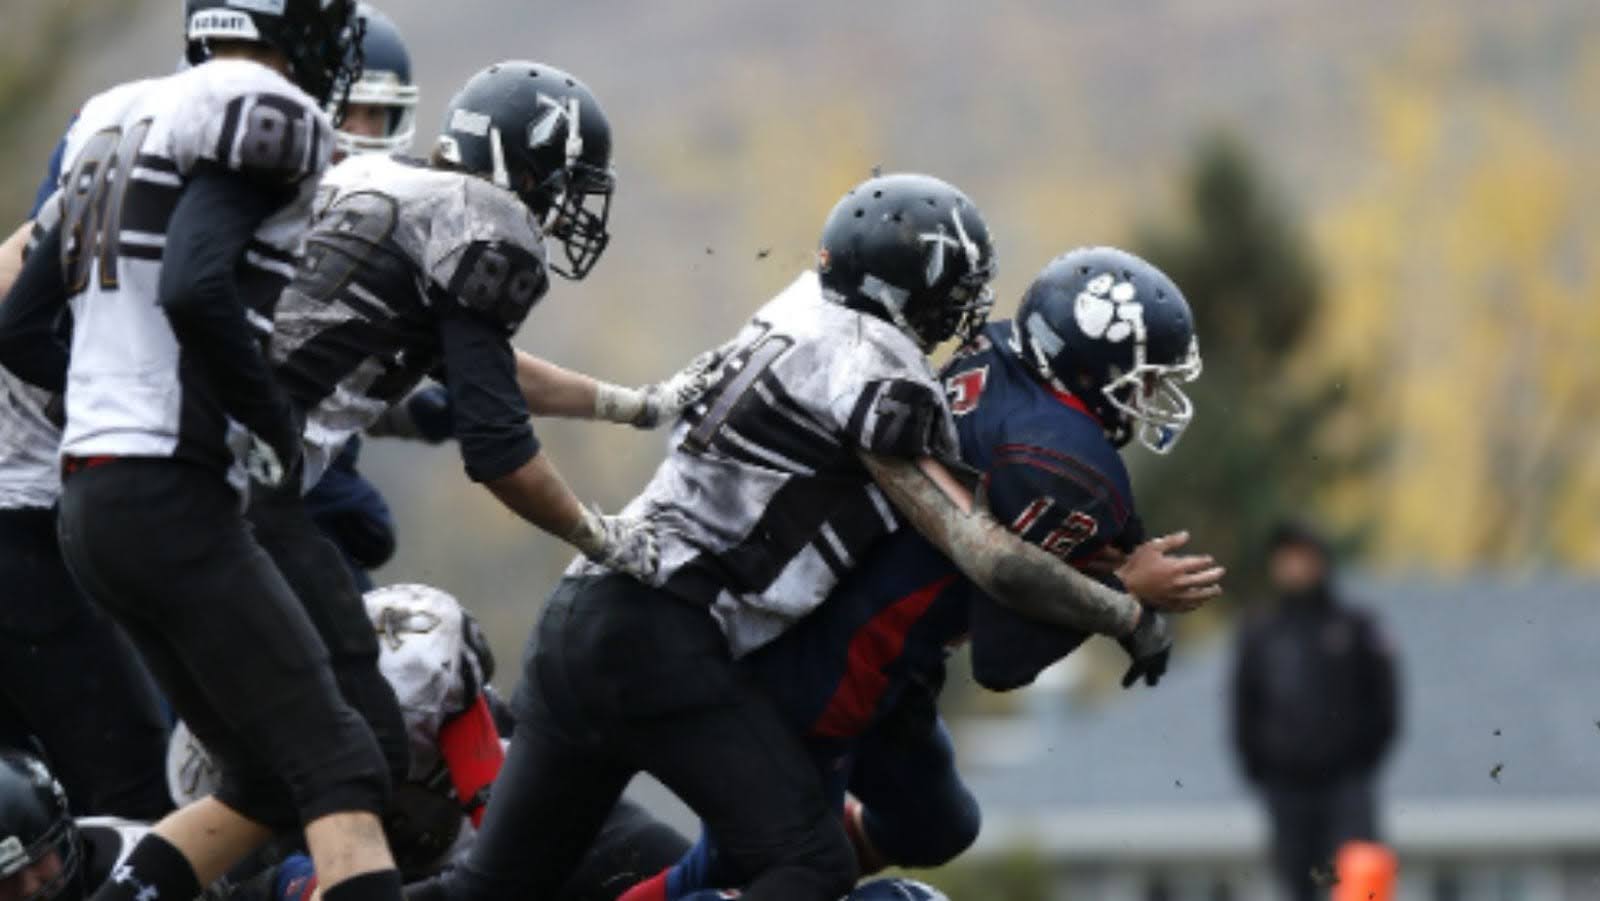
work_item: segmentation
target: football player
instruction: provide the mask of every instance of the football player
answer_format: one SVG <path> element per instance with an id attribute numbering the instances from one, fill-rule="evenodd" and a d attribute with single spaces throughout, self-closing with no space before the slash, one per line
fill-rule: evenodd
<path id="1" fill-rule="evenodd" d="M 58 397 L 0 370 L 0 396 L 5 400 L 0 439 L 0 561 L 5 582 L 19 589 L 0 612 L 0 744 L 19 745 L 29 734 L 42 743 L 76 810 L 154 821 L 172 808 L 152 765 L 165 745 L 167 725 L 154 684 L 120 630 L 78 592 L 60 557 L 53 509 L 60 492 Z M 404 152 L 410 146 L 417 96 L 404 43 L 392 22 L 367 4 L 357 8 L 365 26 L 361 48 L 367 67 L 351 90 L 350 114 L 335 133 L 339 149 Z M 308 498 L 314 520 L 345 554 L 358 581 L 393 553 L 393 525 L 380 493 L 353 469 L 358 444 L 354 441 Z M 437 441 L 449 436 L 448 410 L 436 385 L 397 405 L 387 417 L 388 434 Z M 31 221 L 0 249 L 0 297 L 8 291 L 20 263 Z M 60 181 L 58 151 L 31 216 L 53 216 L 58 206 L 43 203 Z"/>
<path id="2" fill-rule="evenodd" d="M 941 461 L 957 457 L 956 429 L 925 354 L 951 336 L 971 337 L 986 319 L 995 258 L 987 227 L 974 205 L 958 189 L 926 175 L 896 174 L 868 180 L 841 199 L 824 226 L 819 263 L 761 309 L 729 346 L 717 385 L 686 412 L 663 465 L 624 513 L 653 521 L 660 545 L 660 568 L 645 581 L 581 559 L 572 566 L 541 612 L 513 707 L 519 723 L 478 840 L 461 865 L 440 879 L 407 888 L 413 898 L 539 897 L 563 880 L 631 775 L 647 770 L 696 810 L 748 884 L 746 898 L 825 901 L 844 894 L 855 880 L 853 853 L 801 744 L 768 700 L 732 663 L 770 641 L 823 600 L 876 541 L 899 527 L 893 504 L 902 507 L 982 587 L 1043 617 L 1121 636 L 1137 629 L 1142 609 L 1135 598 L 1091 581 L 1055 557 L 1010 535 L 973 508 Z M 1174 590 L 1174 562 L 1148 559 L 1123 574 L 1138 595 L 1163 606 L 1189 607 L 1215 592 Z"/>
<path id="3" fill-rule="evenodd" d="M 1119 449 L 1134 439 L 1157 454 L 1171 451 L 1192 417 L 1192 405 L 1181 387 L 1199 375 L 1201 364 L 1191 311 L 1177 286 L 1144 259 L 1113 248 L 1081 248 L 1060 256 L 1042 270 L 1025 293 L 1015 321 L 990 323 L 942 372 L 965 463 L 980 471 L 989 511 L 1017 535 L 1075 565 L 1102 572 L 1146 541 Z M 745 667 L 777 701 L 791 728 L 803 735 L 837 809 L 841 809 L 863 873 L 889 866 L 941 866 L 971 845 L 979 829 L 979 806 L 956 772 L 953 748 L 935 707 L 948 649 L 970 638 L 974 673 L 981 686 L 1001 692 L 1019 688 L 1086 640 L 1090 633 L 1026 620 L 986 596 L 921 535 L 907 531 L 882 544 L 817 610 L 779 638 L 745 658 Z M 731 885 L 712 841 L 704 836 L 690 858 L 631 891 L 626 901 L 680 898 L 694 889 Z M 1157 683 L 1166 668 L 1171 642 L 1163 615 L 1148 612 L 1139 635 L 1121 640 L 1133 660 L 1122 684 Z M 1199 556 L 1193 582 L 1215 581 L 1223 572 Z M 1176 538 L 1154 539 L 1175 548 Z"/>
<path id="4" fill-rule="evenodd" d="M 173 706 L 225 763 L 220 792 L 162 820 L 97 893 L 104 901 L 161 893 L 191 897 L 277 827 L 300 824 L 333 901 L 393 898 L 400 884 L 377 817 L 388 795 L 388 767 L 368 725 L 344 700 L 312 616 L 342 615 L 300 602 L 239 512 L 247 467 L 268 484 L 298 470 L 299 423 L 291 402 L 272 377 L 249 317 L 264 317 L 288 275 L 309 219 L 313 191 L 331 153 L 332 129 L 323 106 L 341 97 L 351 79 L 358 20 L 349 0 L 296 0 L 239 7 L 211 0 L 189 0 L 185 8 L 190 69 L 167 77 L 129 83 L 97 96 L 85 106 L 67 141 L 60 224 L 45 235 L 0 312 L 6 367 L 39 386 L 67 391 L 60 526 L 63 553 L 79 584 L 124 625 Z M 52 328 L 62 298 L 71 298 L 73 321 L 70 366 Z M 370 677 L 393 699 L 369 660 Z"/>
<path id="5" fill-rule="evenodd" d="M 54 762 L 74 810 L 154 821 L 172 807 L 151 767 L 159 761 L 168 726 L 155 687 L 138 655 L 111 620 L 80 593 L 62 559 L 56 535 L 55 505 L 60 493 L 60 395 L 28 384 L 0 368 L 0 581 L 11 587 L 6 604 L 0 605 L 0 746 L 22 746 L 31 737 L 39 742 Z M 0 297 L 8 290 L 12 279 L 0 274 Z"/>
<path id="6" fill-rule="evenodd" d="M 445 128 L 428 163 L 372 154 L 349 157 L 324 179 L 304 257 L 274 310 L 270 356 L 277 378 L 297 407 L 306 411 L 304 483 L 314 484 L 352 436 L 367 427 L 429 375 L 439 375 L 450 393 L 453 429 L 468 476 L 534 525 L 566 539 L 585 554 L 629 572 L 646 574 L 654 568 L 654 545 L 638 522 L 600 515 L 578 503 L 540 447 L 528 422 L 529 413 L 589 417 L 651 426 L 698 395 L 709 376 L 702 360 L 661 385 L 635 390 L 602 383 L 518 352 L 509 340 L 548 289 L 550 269 L 576 280 L 590 271 L 609 240 L 606 224 L 612 188 L 610 127 L 593 93 L 569 73 L 538 63 L 514 61 L 495 64 L 474 75 L 447 106 Z M 546 262 L 546 240 L 565 252 L 565 262 Z M 272 494 L 264 492 L 255 509 L 277 506 Z"/>
<path id="7" fill-rule="evenodd" d="M 374 589 L 364 595 L 367 612 L 381 643 L 380 668 L 400 699 L 411 747 L 411 771 L 397 789 L 386 818 L 386 830 L 401 871 L 412 878 L 436 872 L 470 846 L 491 783 L 498 771 L 501 739 L 491 710 L 494 660 L 478 622 L 449 593 L 425 585 L 401 584 Z M 601 835 L 558 898 L 571 899 L 613 898 L 639 877 L 673 862 L 689 848 L 687 840 L 625 800 L 613 810 Z M 181 723 L 172 738 L 165 775 L 174 800 L 181 806 L 215 790 L 217 773 L 209 754 Z M 295 901 L 308 897 L 317 884 L 311 862 L 298 852 L 266 872 L 243 879 L 231 896 L 237 901 L 260 898 Z"/>
<path id="8" fill-rule="evenodd" d="M 146 824 L 115 817 L 74 817 L 68 808 L 66 794 L 45 763 L 36 755 L 16 749 L 0 749 L 0 901 L 82 901 L 94 887 L 110 879 L 115 869 L 124 863 L 134 845 L 150 830 Z"/>
<path id="9" fill-rule="evenodd" d="M 412 78 L 409 52 L 398 26 L 386 15 L 369 3 L 359 3 L 357 12 L 364 29 L 361 46 L 362 68 L 360 77 L 351 87 L 343 118 L 337 125 L 335 161 L 357 153 L 405 154 L 411 151 L 416 129 L 416 110 L 420 94 Z"/>
<path id="10" fill-rule="evenodd" d="M 353 153 L 409 154 L 415 137 L 416 108 L 421 94 L 412 79 L 410 55 L 401 32 L 391 19 L 369 3 L 358 3 L 357 13 L 363 24 L 361 74 L 350 89 L 349 100 L 335 133 L 335 162 Z M 360 591 L 374 587 L 369 572 L 390 560 L 396 548 L 392 513 L 379 490 L 357 470 L 362 441 L 354 436 L 304 499 L 316 526 L 335 543 L 343 556 Z M 450 432 L 448 397 L 442 386 L 429 385 L 394 406 L 370 432 L 435 443 L 448 439 Z"/>

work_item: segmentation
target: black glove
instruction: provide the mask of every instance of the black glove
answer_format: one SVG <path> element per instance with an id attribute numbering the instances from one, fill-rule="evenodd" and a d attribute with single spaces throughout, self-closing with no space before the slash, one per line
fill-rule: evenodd
<path id="1" fill-rule="evenodd" d="M 303 461 L 303 448 L 298 432 L 290 430 L 271 440 L 254 433 L 249 434 L 249 444 L 244 462 L 247 473 L 252 482 L 274 491 L 300 491 L 299 481 Z"/>
<path id="2" fill-rule="evenodd" d="M 1123 689 L 1130 688 L 1142 678 L 1147 686 L 1156 686 L 1167 670 L 1173 642 L 1173 638 L 1167 617 L 1161 612 L 1146 608 L 1142 612 L 1139 624 L 1134 632 L 1118 641 L 1132 661 L 1121 682 Z"/>

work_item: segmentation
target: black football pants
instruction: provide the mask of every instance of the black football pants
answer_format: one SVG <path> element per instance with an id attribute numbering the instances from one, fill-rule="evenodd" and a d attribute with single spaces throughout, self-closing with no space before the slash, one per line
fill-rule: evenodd
<path id="1" fill-rule="evenodd" d="M 164 778 L 167 725 L 156 688 L 134 649 L 115 624 L 85 598 L 73 582 L 59 551 L 54 508 L 0 509 L 0 669 L 0 745 L 23 748 L 29 735 L 38 738 L 77 815 L 109 815 L 144 821 L 157 820 L 172 808 Z"/>
<path id="2" fill-rule="evenodd" d="M 376 736 L 396 786 L 408 778 L 410 747 L 403 714 L 393 688 L 383 676 L 378 664 L 380 651 L 377 633 L 366 611 L 361 591 L 342 552 L 312 518 L 298 490 L 298 480 L 292 478 L 283 490 L 269 491 L 256 485 L 247 514 L 256 541 L 265 550 L 302 604 L 329 653 L 333 673 L 343 698 L 364 718 Z"/>
<path id="3" fill-rule="evenodd" d="M 545 607 L 524 659 L 524 675 L 513 702 L 518 721 L 504 768 L 495 784 L 483 827 L 465 861 L 444 877 L 444 890 L 453 901 L 552 897 L 572 873 L 631 777 L 641 770 L 653 775 L 695 810 L 718 841 L 728 861 L 746 877 L 745 901 L 834 901 L 848 891 L 855 878 L 854 856 L 835 811 L 828 807 L 815 766 L 765 695 L 734 666 L 719 628 L 704 608 L 691 606 L 622 575 L 562 581 Z"/>
<path id="4" fill-rule="evenodd" d="M 1376 807 L 1370 773 L 1331 780 L 1319 785 L 1268 784 L 1264 792 L 1272 827 L 1272 859 L 1280 881 L 1289 898 L 1299 901 L 1312 901 L 1328 896 L 1327 886 L 1340 845 L 1352 840 L 1377 841 Z"/>
<path id="5" fill-rule="evenodd" d="M 304 606 L 250 532 L 236 494 L 214 470 L 171 459 L 124 458 L 90 467 L 65 478 L 59 521 L 62 554 L 81 588 L 121 623 L 178 714 L 221 763 L 224 777 L 216 798 L 244 815 L 274 828 L 286 828 L 338 812 L 384 810 L 390 784 L 388 766 L 368 725 L 340 695 L 325 646 Z"/>

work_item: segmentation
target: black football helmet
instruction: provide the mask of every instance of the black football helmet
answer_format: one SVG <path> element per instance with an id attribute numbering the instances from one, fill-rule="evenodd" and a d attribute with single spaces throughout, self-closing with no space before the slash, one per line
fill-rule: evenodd
<path id="1" fill-rule="evenodd" d="M 1109 246 L 1074 249 L 1050 262 L 1027 288 L 1016 317 L 1012 348 L 1039 378 L 1079 399 L 1099 418 L 1110 439 L 1120 447 L 1134 437 L 1155 453 L 1169 453 L 1193 417 L 1194 406 L 1181 387 L 1200 376 L 1201 362 L 1192 312 L 1180 289 L 1159 269 L 1133 254 Z"/>
<path id="2" fill-rule="evenodd" d="M 936 178 L 918 174 L 891 174 L 871 178 L 849 191 L 833 209 L 824 225 L 818 255 L 818 272 L 825 295 L 837 302 L 890 321 L 915 340 L 926 352 L 955 335 L 966 341 L 982 327 L 994 302 L 989 284 L 998 269 L 987 225 L 975 205 L 958 189 Z"/>
<path id="3" fill-rule="evenodd" d="M 547 235 L 564 245 L 565 264 L 551 262 L 551 268 L 567 279 L 580 280 L 590 272 L 610 241 L 607 226 L 615 179 L 611 164 L 611 130 L 598 100 L 579 79 L 554 67 L 527 61 L 508 61 L 492 65 L 473 76 L 448 104 L 436 155 L 446 163 L 487 178 L 519 195 L 540 219 Z"/>
<path id="4" fill-rule="evenodd" d="M 373 137 L 340 130 L 336 132 L 336 146 L 345 155 L 364 152 L 405 153 L 410 150 L 414 139 L 419 90 L 413 81 L 410 57 L 400 30 L 390 18 L 368 3 L 359 3 L 356 12 L 362 24 L 362 37 L 359 47 L 361 58 L 360 76 L 351 84 L 347 103 L 385 107 L 388 111 L 387 126 L 384 136 Z"/>
<path id="5" fill-rule="evenodd" d="M 35 755 L 13 750 L 0 751 L 0 885 L 11 879 L 23 879 L 30 868 L 46 869 L 50 874 L 20 901 L 76 901 L 84 896 L 82 874 L 84 853 L 81 836 L 69 811 L 65 792 L 44 763 Z M 39 867 L 48 863 L 54 855 L 54 866 Z"/>
<path id="6" fill-rule="evenodd" d="M 361 76 L 361 23 L 356 14 L 356 0 L 281 0 L 246 2 L 239 0 L 185 0 L 187 59 L 194 66 L 212 57 L 212 42 L 232 41 L 264 44 L 284 54 L 290 65 L 289 78 L 319 102 L 332 105 L 336 121 L 352 83 Z"/>

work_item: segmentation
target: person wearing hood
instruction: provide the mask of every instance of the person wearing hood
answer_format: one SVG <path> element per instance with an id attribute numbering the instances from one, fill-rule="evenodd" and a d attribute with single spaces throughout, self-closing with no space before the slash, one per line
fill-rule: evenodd
<path id="1" fill-rule="evenodd" d="M 1375 777 L 1397 731 L 1398 713 L 1395 653 L 1371 613 L 1341 602 L 1334 577 L 1334 558 L 1326 540 L 1305 522 L 1285 521 L 1274 529 L 1267 548 L 1268 575 L 1277 601 L 1245 622 L 1239 638 L 1233 688 L 1233 737 L 1245 776 L 1262 797 L 1272 826 L 1273 864 L 1291 899 L 1310 901 L 1325 881 L 1338 847 L 1350 840 L 1377 840 Z"/>

